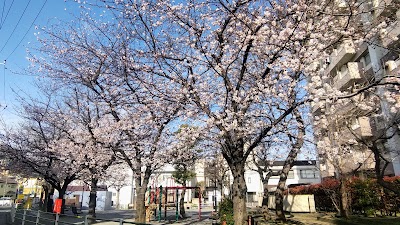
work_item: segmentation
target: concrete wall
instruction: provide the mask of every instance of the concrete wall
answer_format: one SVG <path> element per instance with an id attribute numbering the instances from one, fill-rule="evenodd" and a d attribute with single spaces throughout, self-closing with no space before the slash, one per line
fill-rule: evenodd
<path id="1" fill-rule="evenodd" d="M 314 195 L 285 195 L 284 198 L 283 202 L 284 206 L 284 210 L 290 212 L 316 212 L 315 206 Z M 275 209 L 275 196 L 269 196 L 269 202 L 268 207 L 271 209 Z"/>

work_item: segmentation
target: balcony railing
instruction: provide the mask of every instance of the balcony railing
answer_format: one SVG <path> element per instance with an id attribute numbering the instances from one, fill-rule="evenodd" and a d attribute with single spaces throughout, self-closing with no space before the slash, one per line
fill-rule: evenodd
<path id="1" fill-rule="evenodd" d="M 374 1 L 373 7 L 374 11 L 374 16 L 377 17 L 381 16 L 383 17 L 387 17 L 396 12 L 397 8 L 398 10 L 397 5 L 399 4 L 399 0 L 380 0 L 378 1 Z"/>
<path id="2" fill-rule="evenodd" d="M 332 53 L 329 58 L 329 66 L 326 71 L 325 73 L 328 74 L 335 68 L 339 68 L 350 60 L 356 53 L 356 49 L 353 42 L 350 40 L 345 40 L 339 47 L 338 49 L 334 49 Z"/>
<path id="3" fill-rule="evenodd" d="M 379 116 L 366 117 L 365 115 L 365 117 L 361 117 L 357 118 L 358 123 L 357 124 L 352 126 L 352 128 L 355 133 L 361 137 L 367 138 L 369 137 L 378 136 L 384 131 L 385 127 L 385 123 L 383 117 Z"/>
<path id="4" fill-rule="evenodd" d="M 311 106 L 312 114 L 316 116 L 321 115 L 324 111 L 325 113 L 325 106 L 324 102 L 320 102 L 314 103 L 316 102 L 311 102 Z"/>
<path id="5" fill-rule="evenodd" d="M 360 73 L 361 69 L 360 63 L 354 62 L 349 62 L 347 65 L 347 70 L 345 71 L 339 72 L 333 79 L 335 89 L 336 88 L 340 90 L 343 90 L 347 88 L 353 84 L 360 81 L 362 77 Z"/>
<path id="6" fill-rule="evenodd" d="M 386 34 L 385 37 L 382 38 L 382 45 L 385 47 L 390 47 L 395 43 L 399 41 L 398 39 L 400 35 L 400 24 L 399 20 L 396 21 L 391 24 L 391 25 L 386 28 L 387 32 L 387 36 Z"/>

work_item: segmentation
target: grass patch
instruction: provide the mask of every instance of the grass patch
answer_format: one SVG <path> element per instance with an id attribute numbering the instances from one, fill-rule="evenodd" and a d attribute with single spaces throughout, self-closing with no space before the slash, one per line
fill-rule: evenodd
<path id="1" fill-rule="evenodd" d="M 384 218 L 380 217 L 362 217 L 352 216 L 350 219 L 351 222 L 353 222 L 353 224 L 372 225 L 400 225 L 400 219 L 398 216 L 397 218 L 393 217 L 388 217 Z M 340 223 L 337 225 L 341 225 Z"/>
<path id="2" fill-rule="evenodd" d="M 322 224 L 337 225 L 400 225 L 400 217 L 370 217 L 356 216 L 352 216 L 347 220 L 343 218 L 338 218 L 331 214 L 325 215 L 321 217 L 317 218 L 317 214 L 306 214 L 302 213 L 300 214 L 294 214 L 294 217 L 291 219 L 301 222 L 306 225 L 314 224 L 318 224 L 319 220 Z"/>

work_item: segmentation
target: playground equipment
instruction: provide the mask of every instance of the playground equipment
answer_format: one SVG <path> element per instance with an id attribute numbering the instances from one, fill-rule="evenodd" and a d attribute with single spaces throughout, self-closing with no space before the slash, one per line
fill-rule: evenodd
<path id="1" fill-rule="evenodd" d="M 175 207 L 175 218 L 177 222 L 179 218 L 179 190 L 188 189 L 198 189 L 199 191 L 198 217 L 201 221 L 201 192 L 200 187 L 180 187 L 176 186 L 172 187 L 163 187 L 161 186 L 157 188 L 151 188 L 151 186 L 147 189 L 145 201 L 146 211 L 146 221 L 150 221 L 153 216 L 157 215 L 157 208 L 158 210 L 158 221 L 162 221 L 162 208 L 164 208 L 164 220 L 167 220 L 167 207 Z"/>

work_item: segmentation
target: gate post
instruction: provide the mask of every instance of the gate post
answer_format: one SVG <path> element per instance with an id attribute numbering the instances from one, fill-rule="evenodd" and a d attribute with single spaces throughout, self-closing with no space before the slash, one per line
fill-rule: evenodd
<path id="1" fill-rule="evenodd" d="M 40 210 L 37 211 L 37 216 L 35 225 L 38 225 L 40 220 Z"/>
<path id="2" fill-rule="evenodd" d="M 162 193 L 163 189 L 162 185 L 160 185 L 159 190 L 159 202 L 160 200 L 159 205 L 159 211 L 158 220 L 160 223 L 161 219 L 162 211 L 161 213 L 162 207 Z"/>
<path id="3" fill-rule="evenodd" d="M 57 212 L 56 216 L 55 223 L 54 225 L 58 225 L 59 219 L 59 215 Z"/>
<path id="4" fill-rule="evenodd" d="M 13 203 L 12 206 L 10 213 L 11 215 L 11 222 L 14 223 L 15 222 L 16 208 L 16 207 Z"/>
<path id="5" fill-rule="evenodd" d="M 22 210 L 24 211 L 22 220 L 22 224 L 20 225 L 24 225 L 25 224 L 26 214 L 26 209 Z"/>
<path id="6" fill-rule="evenodd" d="M 84 225 L 88 225 L 88 215 L 85 216 Z"/>

